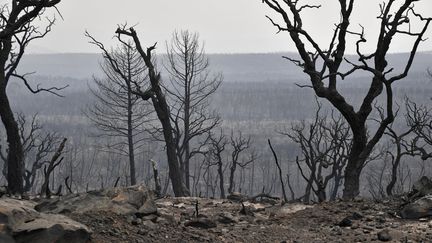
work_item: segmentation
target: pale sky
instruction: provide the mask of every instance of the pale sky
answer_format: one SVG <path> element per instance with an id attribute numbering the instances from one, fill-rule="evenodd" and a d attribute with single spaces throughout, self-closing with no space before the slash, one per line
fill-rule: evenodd
<path id="1" fill-rule="evenodd" d="M 264 16 L 273 13 L 266 5 L 262 4 L 262 0 L 114 0 L 63 0 L 58 6 L 65 20 L 59 18 L 52 32 L 44 39 L 35 41 L 30 49 L 32 53 L 80 52 L 78 53 L 99 52 L 95 47 L 89 44 L 83 34 L 86 29 L 99 40 L 110 46 L 117 24 L 128 23 L 135 26 L 143 43 L 147 45 L 159 42 L 159 52 L 163 52 L 165 40 L 169 40 L 172 31 L 186 29 L 200 33 L 200 40 L 205 41 L 206 53 L 249 53 L 294 51 L 294 47 L 287 34 L 276 34 L 276 30 Z M 319 10 L 308 10 L 303 12 L 305 24 L 315 38 L 322 40 L 323 45 L 330 40 L 333 28 L 339 17 L 337 0 L 311 0 L 307 2 L 324 4 L 323 8 Z M 369 48 L 375 46 L 377 31 L 377 17 L 379 10 L 378 4 L 383 0 L 357 0 L 354 14 L 351 20 L 353 30 L 359 30 L 358 23 L 366 27 L 366 36 L 369 40 Z M 416 4 L 418 11 L 428 16 L 432 16 L 432 0 L 422 0 Z M 393 44 L 392 52 L 398 52 L 409 51 L 411 42 L 406 39 L 400 39 Z M 432 51 L 432 38 L 421 45 L 420 50 Z M 432 25 L 430 27 L 426 37 L 432 37 Z M 0 0 L 1 3 L 8 0 Z"/>

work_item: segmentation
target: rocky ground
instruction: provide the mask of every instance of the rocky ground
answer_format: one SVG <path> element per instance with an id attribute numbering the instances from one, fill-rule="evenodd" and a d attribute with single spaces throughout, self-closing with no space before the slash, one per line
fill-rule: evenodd
<path id="1" fill-rule="evenodd" d="M 125 188 L 114 188 L 47 199 L 22 200 L 4 197 L 0 199 L 0 243 L 29 242 L 35 243 L 54 242 L 76 242 L 83 243 L 130 242 L 134 243 L 149 242 L 308 242 L 432 242 L 432 192 L 426 188 L 432 189 L 432 181 L 428 180 L 427 183 L 419 184 L 413 189 L 414 193 L 380 202 L 359 198 L 349 201 L 328 202 L 314 205 L 306 205 L 298 203 L 283 204 L 279 199 L 268 197 L 249 198 L 238 194 L 230 195 L 228 199 L 178 198 L 165 198 L 153 200 L 153 193 L 142 185 Z"/>
<path id="2" fill-rule="evenodd" d="M 267 203 L 244 203 L 245 210 L 241 203 L 224 200 L 217 200 L 190 198 L 173 199 L 169 198 L 156 200 L 158 211 L 157 215 L 152 215 L 141 218 L 99 212 L 80 214 L 69 214 L 73 219 L 86 225 L 93 230 L 92 238 L 94 242 L 224 242 L 378 242 L 382 241 L 395 242 L 432 242 L 432 219 L 408 220 L 398 218 L 395 213 L 399 210 L 397 202 L 391 201 L 377 203 L 367 200 L 358 200 L 350 202 L 336 202 L 310 206 L 298 204 L 274 205 Z M 196 217 L 196 207 L 198 201 L 198 207 L 199 217 Z"/>

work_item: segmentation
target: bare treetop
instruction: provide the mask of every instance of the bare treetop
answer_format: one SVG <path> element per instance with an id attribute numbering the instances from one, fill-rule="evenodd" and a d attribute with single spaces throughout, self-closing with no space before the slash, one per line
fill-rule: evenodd
<path id="1" fill-rule="evenodd" d="M 354 7 L 354 1 L 339 0 L 340 21 L 336 23 L 332 38 L 328 46 L 319 46 L 317 39 L 313 38 L 310 32 L 304 28 L 302 14 L 305 9 L 316 9 L 322 6 L 304 4 L 299 0 L 263 0 L 263 2 L 279 16 L 283 24 L 271 17 L 266 16 L 279 32 L 288 32 L 291 39 L 294 44 L 301 59 L 286 58 L 301 68 L 308 75 L 311 85 L 303 86 L 313 88 L 317 96 L 328 100 L 344 117 L 350 126 L 353 133 L 353 143 L 346 171 L 346 176 L 344 197 L 349 198 L 355 197 L 359 192 L 359 178 L 364 164 L 373 149 L 383 135 L 388 125 L 394 121 L 393 104 L 393 95 L 392 84 L 396 81 L 406 77 L 412 65 L 415 55 L 432 19 L 423 16 L 415 11 L 414 4 L 418 0 L 407 0 L 400 4 L 394 0 L 388 0 L 380 5 L 380 11 L 377 16 L 380 21 L 380 31 L 376 44 L 376 50 L 370 54 L 362 53 L 362 44 L 366 42 L 363 28 L 360 24 L 360 31 L 356 31 L 351 25 L 350 20 Z M 357 111 L 353 107 L 338 90 L 338 82 L 353 73 L 361 70 L 370 73 L 372 77 L 369 89 Z M 394 39 L 402 35 L 413 38 L 411 50 L 403 70 L 399 72 L 388 66 L 387 55 Z M 366 123 L 373 110 L 373 104 L 377 97 L 381 95 L 385 90 L 385 116 L 381 121 L 378 128 L 368 137 L 369 132 Z M 358 37 L 355 43 L 358 61 L 349 60 L 346 55 L 349 36 Z M 352 66 L 348 71 L 341 70 L 341 66 L 345 62 Z"/>

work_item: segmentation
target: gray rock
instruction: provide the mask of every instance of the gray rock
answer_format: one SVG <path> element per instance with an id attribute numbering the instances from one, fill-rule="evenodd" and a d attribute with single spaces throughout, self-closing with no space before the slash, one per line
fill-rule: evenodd
<path id="1" fill-rule="evenodd" d="M 85 226 L 65 216 L 61 215 L 40 213 L 33 209 L 32 204 L 27 202 L 11 199 L 0 199 L 0 242 L 30 242 L 34 243 L 55 242 L 73 242 L 80 243 L 89 242 L 90 240 L 91 231 Z"/>
<path id="2" fill-rule="evenodd" d="M 157 212 L 157 207 L 154 201 L 152 200 L 146 200 L 142 205 L 138 210 L 138 211 L 136 214 L 137 217 L 142 217 L 154 214 L 158 213 Z"/>
<path id="3" fill-rule="evenodd" d="M 392 240 L 392 236 L 390 234 L 389 230 L 384 230 L 380 231 L 378 234 L 377 232 L 378 240 L 383 241 L 390 241 Z"/>
<path id="4" fill-rule="evenodd" d="M 144 186 L 142 184 L 130 187 L 122 188 L 115 188 L 78 194 L 71 194 L 61 198 L 50 199 L 46 199 L 39 203 L 35 208 L 40 212 L 61 213 L 69 212 L 82 213 L 98 211 L 107 211 L 123 215 L 132 215 L 138 212 L 145 205 L 154 204 L 153 199 L 153 193 Z"/>
<path id="5" fill-rule="evenodd" d="M 155 222 L 157 220 L 158 216 L 159 215 L 153 214 L 145 216 L 144 215 L 141 219 L 144 221 L 151 221 Z"/>
<path id="6" fill-rule="evenodd" d="M 350 217 L 347 217 L 345 218 L 338 223 L 338 226 L 343 227 L 349 227 L 353 225 L 352 220 L 351 221 Z"/>
<path id="7" fill-rule="evenodd" d="M 131 222 L 131 224 L 136 226 L 137 225 L 141 224 L 142 222 L 143 221 L 139 218 L 137 219 L 133 219 Z"/>
<path id="8" fill-rule="evenodd" d="M 364 218 L 365 217 L 361 214 L 356 212 L 355 211 L 351 217 L 353 220 L 359 220 Z"/>
<path id="9" fill-rule="evenodd" d="M 226 224 L 237 223 L 238 221 L 238 219 L 234 217 L 231 213 L 226 212 L 222 212 L 224 213 L 219 214 L 218 221 L 221 223 Z"/>
<path id="10" fill-rule="evenodd" d="M 143 226 L 147 227 L 145 228 L 153 229 L 157 229 L 157 225 L 151 221 L 144 221 L 143 224 Z"/>
<path id="11" fill-rule="evenodd" d="M 421 198 L 407 205 L 401 210 L 400 214 L 402 218 L 407 219 L 416 219 L 425 217 L 432 216 L 432 195 L 428 195 L 426 196 Z"/>

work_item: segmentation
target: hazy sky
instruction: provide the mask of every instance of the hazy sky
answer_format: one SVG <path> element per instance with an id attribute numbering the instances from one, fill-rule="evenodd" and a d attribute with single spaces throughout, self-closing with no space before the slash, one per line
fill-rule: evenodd
<path id="1" fill-rule="evenodd" d="M 144 44 L 160 43 L 159 52 L 163 51 L 165 41 L 169 39 L 172 31 L 184 29 L 199 32 L 201 40 L 205 41 L 207 53 L 226 53 L 293 51 L 293 46 L 286 34 L 276 34 L 276 30 L 265 17 L 266 14 L 274 14 L 259 0 L 115 0 L 63 0 L 58 6 L 65 20 L 58 19 L 55 27 L 48 37 L 33 43 L 31 52 L 99 52 L 89 44 L 83 34 L 86 29 L 99 40 L 109 45 L 117 25 L 125 22 L 135 26 Z M 312 0 L 308 2 L 321 3 L 325 5 L 320 11 L 312 10 L 304 11 L 305 24 L 310 29 L 313 36 L 322 40 L 323 44 L 329 41 L 334 24 L 339 17 L 337 0 Z M 369 40 L 369 48 L 374 46 L 377 33 L 377 18 L 380 0 L 357 0 L 355 13 L 351 21 L 353 30 L 359 29 L 359 22 L 366 27 L 366 35 Z M 432 0 L 421 0 L 417 5 L 419 11 L 426 15 L 432 16 Z M 410 43 L 406 38 L 395 42 L 392 51 L 409 51 Z M 421 50 L 432 50 L 432 38 L 421 45 Z M 432 37 L 432 25 L 426 36 Z"/>

